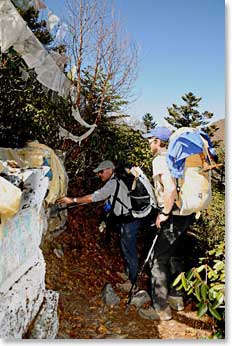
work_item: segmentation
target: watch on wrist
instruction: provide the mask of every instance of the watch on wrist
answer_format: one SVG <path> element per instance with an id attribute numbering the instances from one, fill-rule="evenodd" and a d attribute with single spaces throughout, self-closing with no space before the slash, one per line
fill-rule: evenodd
<path id="1" fill-rule="evenodd" d="M 73 202 L 76 203 L 77 203 L 77 198 L 73 198 Z"/>

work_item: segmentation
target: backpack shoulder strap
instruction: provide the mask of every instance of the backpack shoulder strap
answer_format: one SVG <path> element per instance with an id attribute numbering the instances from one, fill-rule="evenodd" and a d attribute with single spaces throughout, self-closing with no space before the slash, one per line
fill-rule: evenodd
<path id="1" fill-rule="evenodd" d="M 119 202 L 124 208 L 128 210 L 129 213 L 131 213 L 131 208 L 122 201 L 120 197 L 119 199 L 119 193 L 120 185 L 121 185 L 120 181 L 122 181 L 127 189 L 128 196 L 129 194 L 130 196 L 130 191 L 129 191 L 127 186 L 126 185 L 123 181 L 123 180 L 119 178 L 116 176 L 115 175 L 113 179 L 115 179 L 117 183 L 116 189 L 113 197 L 112 206 L 112 210 L 113 212 L 116 202 Z"/>
<path id="2" fill-rule="evenodd" d="M 112 178 L 116 180 L 116 188 L 113 198 L 111 210 L 113 211 L 114 209 L 118 194 L 120 185 L 118 178 L 114 177 Z"/>

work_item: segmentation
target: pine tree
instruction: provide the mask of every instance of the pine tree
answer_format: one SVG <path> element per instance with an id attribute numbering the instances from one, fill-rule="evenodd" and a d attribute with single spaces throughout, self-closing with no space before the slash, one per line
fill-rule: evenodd
<path id="1" fill-rule="evenodd" d="M 145 127 L 146 126 L 148 132 L 151 129 L 155 128 L 157 125 L 157 124 L 153 117 L 150 113 L 146 113 L 143 117 L 142 119 L 144 123 Z"/>
<path id="2" fill-rule="evenodd" d="M 213 116 L 213 113 L 207 111 L 200 113 L 198 109 L 199 104 L 202 99 L 201 97 L 197 97 L 192 93 L 190 92 L 181 97 L 185 104 L 179 106 L 175 104 L 172 105 L 172 107 L 168 107 L 169 116 L 165 117 L 165 120 L 170 124 L 176 128 L 185 127 L 196 127 L 200 126 L 204 128 L 209 124 L 210 120 Z"/>
<path id="3" fill-rule="evenodd" d="M 19 13 L 27 24 L 28 26 L 41 43 L 47 46 L 47 45 L 52 44 L 53 40 L 53 38 L 47 28 L 47 24 L 45 20 L 39 20 L 39 11 L 34 8 L 35 7 L 30 7 L 26 10 L 21 9 L 23 8 L 18 7 L 17 9 Z"/>

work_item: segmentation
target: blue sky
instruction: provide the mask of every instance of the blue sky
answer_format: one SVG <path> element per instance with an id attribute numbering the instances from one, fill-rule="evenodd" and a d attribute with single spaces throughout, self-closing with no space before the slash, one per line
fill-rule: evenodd
<path id="1" fill-rule="evenodd" d="M 128 109 L 128 113 L 140 118 L 147 112 L 152 114 L 157 122 L 162 124 L 163 116 L 168 115 L 167 108 L 173 103 L 182 104 L 181 96 L 190 91 L 196 95 L 202 97 L 200 111 L 209 111 L 215 114 L 214 120 L 225 118 L 225 19 L 224 0 L 115 0 L 115 7 L 121 14 L 123 26 L 130 35 L 132 40 L 140 46 L 140 55 L 139 74 L 134 91 L 137 95 L 137 100 Z M 57 15 L 63 18 L 62 5 L 66 0 L 44 0 L 47 6 Z"/>

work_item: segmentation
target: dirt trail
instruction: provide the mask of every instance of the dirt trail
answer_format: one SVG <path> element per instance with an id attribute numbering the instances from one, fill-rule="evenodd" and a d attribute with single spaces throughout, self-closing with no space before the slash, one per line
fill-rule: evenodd
<path id="1" fill-rule="evenodd" d="M 106 246 L 98 229 L 99 217 L 95 215 L 96 210 L 92 205 L 73 210 L 69 215 L 67 230 L 58 236 L 52 242 L 44 241 L 43 250 L 47 265 L 46 284 L 47 288 L 58 291 L 60 295 L 59 304 L 59 317 L 60 325 L 57 338 L 66 339 L 146 339 L 189 339 L 208 338 L 212 333 L 212 320 L 208 317 L 198 318 L 192 302 L 188 303 L 184 311 L 173 312 L 173 319 L 169 321 L 148 321 L 143 319 L 138 315 L 136 307 L 132 305 L 128 313 L 125 313 L 125 305 L 127 301 L 127 294 L 116 289 L 115 283 L 122 281 L 116 272 L 123 272 L 123 262 L 117 242 L 117 237 L 113 239 L 113 244 Z M 101 294 L 102 289 L 106 283 L 111 283 L 121 300 L 119 305 L 107 306 L 103 304 Z"/>

